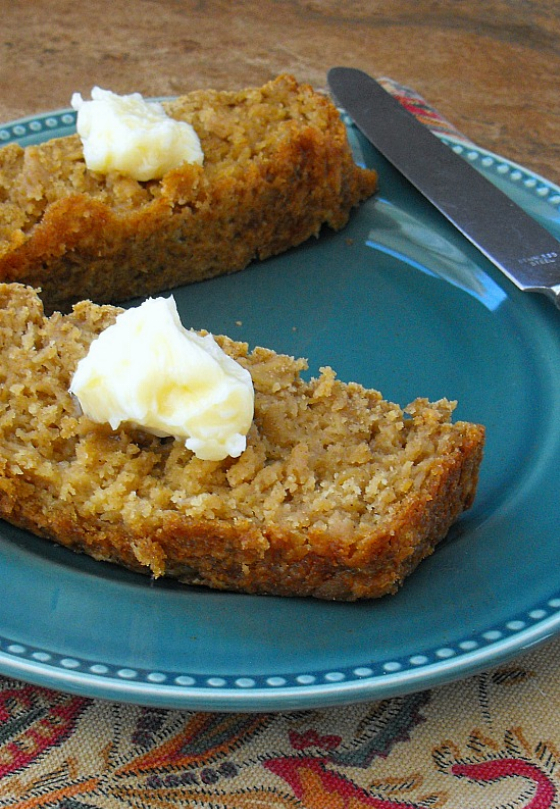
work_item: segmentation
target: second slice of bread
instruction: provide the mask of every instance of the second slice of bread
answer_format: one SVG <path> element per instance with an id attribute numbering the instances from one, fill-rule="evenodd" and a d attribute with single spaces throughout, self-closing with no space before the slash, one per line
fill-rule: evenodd
<path id="1" fill-rule="evenodd" d="M 235 92 L 197 91 L 165 104 L 168 114 L 193 125 L 202 143 L 204 166 L 186 164 L 166 174 L 161 181 L 138 182 L 113 171 L 106 176 L 86 169 L 81 141 L 76 134 L 24 149 L 14 143 L 0 149 L 0 281 L 16 281 L 39 287 L 47 310 L 68 310 L 72 303 L 86 298 L 101 303 L 121 301 L 241 269 L 255 259 L 266 259 L 317 235 L 324 224 L 338 230 L 347 223 L 351 209 L 376 191 L 377 173 L 355 165 L 343 122 L 330 99 L 284 75 L 262 87 Z"/>

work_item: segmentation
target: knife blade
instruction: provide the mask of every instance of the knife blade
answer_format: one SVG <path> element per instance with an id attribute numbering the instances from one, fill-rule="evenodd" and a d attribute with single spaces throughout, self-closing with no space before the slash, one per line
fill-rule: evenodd
<path id="1" fill-rule="evenodd" d="M 335 100 L 348 114 L 360 130 L 388 161 L 431 202 L 448 220 L 522 291 L 541 293 L 551 298 L 560 309 L 560 242 L 519 206 L 422 124 L 373 78 L 357 68 L 334 67 L 328 71 L 328 83 Z"/>

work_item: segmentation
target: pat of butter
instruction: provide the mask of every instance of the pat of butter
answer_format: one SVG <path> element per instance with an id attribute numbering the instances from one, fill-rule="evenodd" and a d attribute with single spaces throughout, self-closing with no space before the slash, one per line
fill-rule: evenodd
<path id="1" fill-rule="evenodd" d="M 79 93 L 73 93 L 71 105 L 77 112 L 77 131 L 82 140 L 86 165 L 92 171 L 107 173 L 114 170 L 139 181 L 160 179 L 169 171 L 185 163 L 203 164 L 203 156 L 200 141 L 193 127 L 189 124 L 169 117 L 160 103 L 145 101 L 139 93 L 121 96 L 95 86 L 91 91 L 92 101 L 85 101 Z"/>
<path id="2" fill-rule="evenodd" d="M 222 460 L 228 456 L 237 457 L 246 449 L 246 435 L 252 422 L 254 407 L 254 391 L 250 373 L 221 349 L 211 335 L 202 335 L 184 328 L 179 317 L 174 298 L 147 299 L 141 306 L 129 309 L 118 315 L 114 324 L 105 329 L 91 344 L 88 354 L 79 362 L 69 389 L 78 399 L 85 415 L 99 423 L 108 422 L 114 430 L 124 421 L 158 436 L 172 436 L 185 442 L 186 447 L 203 460 Z"/>

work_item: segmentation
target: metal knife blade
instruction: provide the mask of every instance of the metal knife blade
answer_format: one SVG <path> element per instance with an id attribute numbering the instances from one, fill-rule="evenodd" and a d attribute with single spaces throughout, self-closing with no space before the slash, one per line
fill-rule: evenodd
<path id="1" fill-rule="evenodd" d="M 328 73 L 329 87 L 336 100 L 375 147 L 443 214 L 492 262 L 522 291 L 544 293 L 560 308 L 560 242 L 515 203 L 422 124 L 377 82 L 365 72 L 354 68 L 334 67 Z"/>

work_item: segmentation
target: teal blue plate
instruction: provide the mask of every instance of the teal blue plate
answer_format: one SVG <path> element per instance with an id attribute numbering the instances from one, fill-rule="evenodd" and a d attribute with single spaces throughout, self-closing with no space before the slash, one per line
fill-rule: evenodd
<path id="1" fill-rule="evenodd" d="M 498 664 L 553 636 L 560 628 L 560 314 L 545 297 L 519 292 L 395 173 L 347 121 L 356 159 L 380 170 L 380 193 L 356 211 L 345 231 L 325 233 L 297 249 L 238 274 L 179 289 L 175 292 L 184 323 L 308 358 L 312 374 L 323 364 L 332 365 L 343 380 L 356 380 L 403 404 L 418 396 L 457 398 L 457 417 L 486 425 L 487 445 L 476 503 L 395 596 L 356 605 L 238 595 L 185 587 L 171 581 L 157 582 L 70 552 L 3 523 L 0 528 L 0 673 L 42 685 L 90 696 L 162 707 L 227 711 L 257 711 L 306 709 L 381 698 L 433 687 Z M 523 168 L 488 152 L 445 137 L 444 140 L 560 237 L 560 189 Z M 63 110 L 0 126 L 0 142 L 32 143 L 73 131 L 74 114 Z"/>

